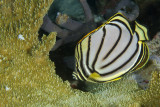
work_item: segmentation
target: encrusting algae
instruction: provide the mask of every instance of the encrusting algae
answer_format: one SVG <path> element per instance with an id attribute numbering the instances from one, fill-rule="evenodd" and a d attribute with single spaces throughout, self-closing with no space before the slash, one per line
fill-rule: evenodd
<path id="1" fill-rule="evenodd" d="M 71 107 L 85 107 L 83 106 L 91 107 L 95 106 L 100 107 L 114 107 L 127 106 L 131 107 L 152 106 L 160 105 L 160 74 L 159 69 L 160 65 L 155 64 L 154 62 L 148 65 L 140 72 L 145 72 L 145 70 L 150 70 L 152 73 L 152 77 L 149 88 L 147 90 L 143 90 L 137 86 L 137 82 L 133 79 L 133 75 L 131 74 L 126 75 L 123 79 L 113 82 L 105 84 L 88 84 L 87 88 L 88 92 L 85 92 L 71 88 L 68 81 L 64 82 L 62 80 L 55 72 L 55 68 L 54 63 L 50 60 L 48 56 L 50 50 L 55 42 L 56 33 L 51 33 L 48 37 L 44 36 L 42 39 L 42 42 L 38 41 L 38 31 L 42 23 L 43 17 L 47 11 L 50 5 L 54 1 L 50 0 L 24 0 L 20 2 L 17 0 L 0 0 L 0 18 L 1 16 L 0 25 L 0 87 L 0 107 L 9 106 L 19 106 L 17 107 L 26 106 L 33 107 L 44 106 L 42 107 L 49 106 L 56 107 L 60 106 Z M 153 67 L 157 67 L 156 71 L 153 71 Z"/>

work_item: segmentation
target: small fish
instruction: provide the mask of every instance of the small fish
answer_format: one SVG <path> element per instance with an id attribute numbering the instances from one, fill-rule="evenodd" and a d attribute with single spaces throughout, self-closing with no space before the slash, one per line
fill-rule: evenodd
<path id="1" fill-rule="evenodd" d="M 75 51 L 76 67 L 74 72 L 73 73 L 74 78 L 78 80 L 93 82 L 99 82 L 101 83 L 114 81 L 119 79 L 124 75 L 129 72 L 137 70 L 143 67 L 147 62 L 149 58 L 149 50 L 147 45 L 144 41 L 148 40 L 147 30 L 146 28 L 135 21 L 134 22 L 134 29 L 132 29 L 130 24 L 126 17 L 122 14 L 118 12 L 118 13 L 113 16 L 106 22 L 102 25 L 96 29 L 92 31 L 81 39 L 76 46 Z"/>

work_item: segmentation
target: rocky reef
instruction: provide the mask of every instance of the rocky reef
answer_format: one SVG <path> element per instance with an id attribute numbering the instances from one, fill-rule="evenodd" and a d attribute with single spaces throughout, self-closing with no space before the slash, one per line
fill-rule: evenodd
<path id="1" fill-rule="evenodd" d="M 6 106 L 10 107 L 15 106 L 23 106 L 36 107 L 41 106 L 45 107 L 47 106 L 56 107 L 60 106 L 71 107 L 85 107 L 83 106 L 91 107 L 95 106 L 99 107 L 122 107 L 126 106 L 130 107 L 153 106 L 160 105 L 160 65 L 156 61 L 152 60 L 142 69 L 139 71 L 143 74 L 147 71 L 152 75 L 150 81 L 148 89 L 144 90 L 139 87 L 135 79 L 134 80 L 134 75 L 130 74 L 127 75 L 121 80 L 105 84 L 95 84 L 87 83 L 86 92 L 76 89 L 71 89 L 69 81 L 64 81 L 56 74 L 54 62 L 49 59 L 49 52 L 52 47 L 55 43 L 56 39 L 56 32 L 52 33 L 48 36 L 43 36 L 41 41 L 38 40 L 38 31 L 43 21 L 43 17 L 49 8 L 53 1 L 54 0 L 24 0 L 20 2 L 17 0 L 0 0 L 0 18 L 1 16 L 0 25 L 0 85 L 0 106 L 4 107 Z M 157 42 L 153 42 L 154 46 L 150 45 L 151 49 L 159 48 Z M 151 53 L 154 54 L 154 52 Z"/>

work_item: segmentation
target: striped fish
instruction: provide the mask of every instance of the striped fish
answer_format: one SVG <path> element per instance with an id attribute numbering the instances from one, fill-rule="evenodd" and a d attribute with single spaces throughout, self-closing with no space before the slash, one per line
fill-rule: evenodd
<path id="1" fill-rule="evenodd" d="M 117 13 L 112 17 L 105 23 L 96 29 L 92 31 L 81 39 L 76 46 L 75 50 L 76 68 L 74 72 L 73 71 L 73 75 L 75 79 L 79 79 L 83 81 L 96 82 L 102 82 L 100 83 L 114 81 L 119 79 L 125 74 L 129 72 L 137 70 L 142 67 L 146 64 L 149 58 L 149 50 L 147 45 L 144 41 L 148 40 L 147 30 L 146 28 L 135 21 L 134 24 L 134 30 L 132 29 L 130 24 L 127 20 L 125 16 L 124 17 L 121 13 Z"/>

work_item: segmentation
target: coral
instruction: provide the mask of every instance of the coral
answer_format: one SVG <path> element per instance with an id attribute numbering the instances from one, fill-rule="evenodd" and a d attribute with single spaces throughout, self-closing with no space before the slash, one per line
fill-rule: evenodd
<path id="1" fill-rule="evenodd" d="M 160 57 L 160 38 L 154 38 L 153 40 L 148 43 L 147 44 L 150 50 L 150 54 L 152 55 L 156 55 Z"/>
<path id="2" fill-rule="evenodd" d="M 66 23 L 67 19 L 68 21 L 69 16 L 66 14 L 62 14 L 60 13 L 57 15 L 56 22 L 59 26 L 60 25 Z"/>
<path id="3" fill-rule="evenodd" d="M 146 107 L 147 106 L 149 107 L 156 106 L 160 105 L 160 91 L 159 93 L 160 87 L 160 72 L 156 72 L 156 71 L 152 73 L 152 80 L 151 80 L 149 89 L 146 91 L 137 91 L 135 96 L 134 94 L 134 100 L 137 102 L 142 103 L 140 104 Z"/>
<path id="4" fill-rule="evenodd" d="M 42 42 L 38 41 L 38 31 L 43 21 L 43 17 L 47 11 L 50 4 L 54 1 L 50 0 L 44 0 L 46 1 L 41 0 L 37 1 L 33 0 L 24 0 L 20 2 L 17 0 L 9 0 L 11 1 L 2 0 L 0 3 L 0 18 L 1 16 L 0 25 L 0 46 L 1 44 L 0 51 L 0 91 L 0 102 L 1 106 L 22 106 L 26 105 L 31 106 L 37 106 L 41 105 L 48 104 L 47 102 L 43 102 L 44 99 L 50 100 L 48 96 L 54 96 L 55 92 L 50 92 L 53 90 L 57 90 L 58 87 L 62 87 L 57 81 L 63 83 L 58 76 L 54 75 L 55 73 L 55 68 L 54 63 L 50 61 L 48 56 L 51 49 L 55 42 L 56 33 L 51 33 L 48 37 L 44 36 L 42 39 Z M 64 93 L 70 93 L 62 88 L 61 88 Z M 20 39 L 19 36 L 20 35 L 25 39 Z M 67 89 L 66 85 L 62 86 Z M 54 87 L 55 84 L 57 87 Z M 56 98 L 60 98 L 60 96 Z"/>
<path id="5" fill-rule="evenodd" d="M 38 41 L 38 30 L 42 23 L 42 19 L 53 0 L 24 0 L 20 2 L 17 0 L 0 0 L 0 16 L 2 20 L 0 20 L 0 59 L 0 104 L 2 107 L 7 106 L 31 106 L 35 107 L 40 106 L 48 106 L 57 107 L 59 106 L 72 107 L 76 106 L 81 107 L 85 106 L 89 107 L 98 106 L 107 106 L 111 107 L 122 106 L 122 107 L 127 106 L 131 107 L 136 106 L 154 106 L 159 104 L 160 94 L 160 76 L 159 69 L 152 73 L 152 78 L 150 83 L 150 87 L 146 90 L 139 88 L 132 74 L 128 74 L 121 80 L 105 84 L 96 84 L 86 83 L 87 86 L 86 89 L 89 92 L 84 92 L 80 90 L 72 89 L 68 81 L 63 81 L 55 72 L 55 66 L 53 62 L 48 58 L 49 52 L 55 42 L 56 33 L 51 33 L 48 37 L 44 36 L 42 39 L 42 42 Z M 143 73 L 147 70 L 153 71 L 153 67 L 160 66 L 156 64 L 152 63 L 146 66 L 149 67 L 143 69 Z"/>

